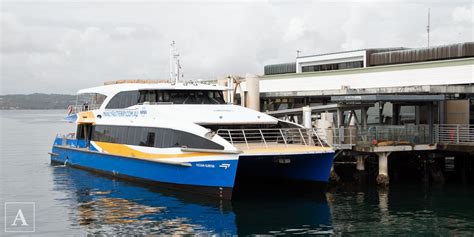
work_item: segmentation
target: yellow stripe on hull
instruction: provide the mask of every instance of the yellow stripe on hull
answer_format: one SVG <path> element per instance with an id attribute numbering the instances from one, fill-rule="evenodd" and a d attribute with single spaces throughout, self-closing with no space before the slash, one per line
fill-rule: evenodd
<path id="1" fill-rule="evenodd" d="M 186 153 L 172 154 L 158 154 L 143 152 L 132 148 L 126 145 L 120 144 L 101 142 L 96 142 L 94 143 L 104 151 L 109 154 L 117 155 L 122 156 L 139 158 L 144 159 L 152 159 L 175 158 L 185 158 L 194 157 L 211 156 L 215 156 L 215 153 L 195 152 Z"/>

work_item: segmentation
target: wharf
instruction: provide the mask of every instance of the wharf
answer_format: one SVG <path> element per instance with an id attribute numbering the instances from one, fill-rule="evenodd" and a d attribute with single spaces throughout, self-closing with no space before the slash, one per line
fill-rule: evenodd
<path id="1" fill-rule="evenodd" d="M 378 183 L 386 186 L 389 182 L 389 164 L 400 162 L 405 164 L 392 166 L 394 170 L 408 163 L 414 163 L 415 169 L 426 167 L 422 171 L 425 180 L 428 172 L 434 173 L 451 172 L 453 165 L 455 172 L 470 173 L 474 180 L 474 138 L 474 42 L 456 44 L 417 49 L 395 48 L 367 49 L 297 57 L 296 62 L 265 66 L 265 76 L 227 77 L 217 81 L 232 88 L 226 96 L 228 101 L 262 111 L 281 119 L 301 124 L 307 128 L 315 128 L 322 139 L 336 151 L 335 164 L 356 164 L 356 172 L 364 172 L 366 159 L 378 164 Z M 427 167 L 436 166 L 437 172 L 430 171 Z M 391 158 L 410 156 L 407 160 Z"/>

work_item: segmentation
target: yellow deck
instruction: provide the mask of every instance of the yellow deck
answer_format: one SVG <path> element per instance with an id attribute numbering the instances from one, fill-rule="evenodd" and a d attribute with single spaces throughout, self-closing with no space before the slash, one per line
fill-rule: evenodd
<path id="1" fill-rule="evenodd" d="M 287 144 L 288 145 L 282 144 L 278 144 L 274 143 L 265 145 L 260 143 L 256 144 L 249 143 L 248 146 L 245 144 L 234 144 L 234 146 L 241 150 L 243 155 L 248 154 L 286 154 L 309 153 L 321 153 L 330 152 L 334 150 L 330 147 L 310 146 L 303 145 Z"/>

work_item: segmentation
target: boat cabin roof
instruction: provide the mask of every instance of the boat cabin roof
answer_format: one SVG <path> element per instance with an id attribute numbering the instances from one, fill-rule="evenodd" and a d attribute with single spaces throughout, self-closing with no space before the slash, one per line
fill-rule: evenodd
<path id="1" fill-rule="evenodd" d="M 170 83 L 129 83 L 113 84 L 95 87 L 90 88 L 82 89 L 77 92 L 79 94 L 95 93 L 102 94 L 108 96 L 113 95 L 119 92 L 123 91 L 146 90 L 199 90 L 222 91 L 227 89 L 226 87 L 217 85 L 211 85 L 195 83 L 189 83 L 185 84 L 180 82 L 174 85 Z"/>

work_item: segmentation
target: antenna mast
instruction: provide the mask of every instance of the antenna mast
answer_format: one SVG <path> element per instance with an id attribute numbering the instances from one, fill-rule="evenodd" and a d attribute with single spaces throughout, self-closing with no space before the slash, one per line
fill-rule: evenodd
<path id="1" fill-rule="evenodd" d="M 175 41 L 171 41 L 173 42 L 170 44 L 169 63 L 170 69 L 169 67 L 170 73 L 170 83 L 173 83 L 174 77 L 174 72 L 173 61 L 174 47 Z"/>
<path id="2" fill-rule="evenodd" d="M 427 32 L 427 46 L 429 49 L 430 45 L 430 8 L 428 8 L 428 17 Z"/>
<path id="3" fill-rule="evenodd" d="M 171 45 L 170 43 L 170 81 L 173 85 L 179 82 L 181 74 L 181 67 L 179 58 L 179 54 L 176 49 L 175 51 L 174 45 L 175 47 L 175 41 L 172 41 Z"/>

